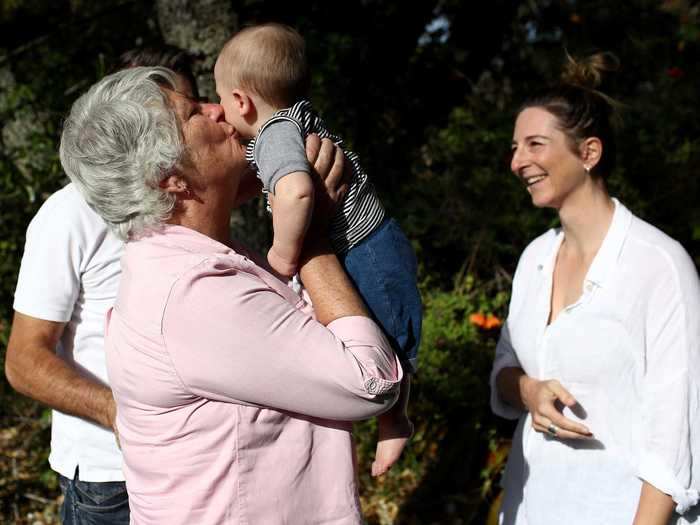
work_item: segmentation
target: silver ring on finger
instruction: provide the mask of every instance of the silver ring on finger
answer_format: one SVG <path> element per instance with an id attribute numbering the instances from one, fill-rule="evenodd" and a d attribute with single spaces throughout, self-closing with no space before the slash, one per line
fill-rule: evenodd
<path id="1" fill-rule="evenodd" d="M 557 426 L 552 423 L 551 422 L 547 428 L 547 432 L 550 436 L 555 437 L 557 436 L 558 428 Z"/>

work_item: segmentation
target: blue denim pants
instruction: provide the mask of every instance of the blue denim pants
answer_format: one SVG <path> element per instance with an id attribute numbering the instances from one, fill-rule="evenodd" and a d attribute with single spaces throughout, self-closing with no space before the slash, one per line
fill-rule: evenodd
<path id="1" fill-rule="evenodd" d="M 379 324 L 398 355 L 406 371 L 410 373 L 415 371 L 422 324 L 422 305 L 417 286 L 417 266 L 415 254 L 409 241 L 394 219 L 386 219 L 376 230 L 347 252 L 338 257 L 362 297 L 375 320 Z"/>
<path id="2" fill-rule="evenodd" d="M 65 525 L 129 525 L 130 516 L 127 492 L 125 482 L 88 482 L 79 480 L 78 468 L 72 480 L 59 474 L 59 485 L 64 496 L 64 500 L 60 510 L 61 522 Z"/>

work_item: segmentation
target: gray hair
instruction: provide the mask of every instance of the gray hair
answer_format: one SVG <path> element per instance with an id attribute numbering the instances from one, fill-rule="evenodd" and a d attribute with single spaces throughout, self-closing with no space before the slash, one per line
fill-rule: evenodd
<path id="1" fill-rule="evenodd" d="M 175 89 L 175 74 L 164 67 L 136 67 L 117 72 L 102 79 L 74 103 L 63 129 L 60 147 L 60 159 L 66 173 L 82 194 L 86 201 L 106 222 L 114 233 L 123 240 L 159 226 L 170 217 L 175 204 L 175 197 L 159 188 L 159 184 L 177 164 L 184 152 L 178 120 L 160 86 Z"/>

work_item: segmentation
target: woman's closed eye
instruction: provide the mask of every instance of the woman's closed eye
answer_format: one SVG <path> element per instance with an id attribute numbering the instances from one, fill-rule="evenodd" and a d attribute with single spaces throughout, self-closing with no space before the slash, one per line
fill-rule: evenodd
<path id="1" fill-rule="evenodd" d="M 197 102 L 191 100 L 188 106 L 186 113 L 186 119 L 189 120 L 198 115 L 202 114 L 201 105 Z"/>

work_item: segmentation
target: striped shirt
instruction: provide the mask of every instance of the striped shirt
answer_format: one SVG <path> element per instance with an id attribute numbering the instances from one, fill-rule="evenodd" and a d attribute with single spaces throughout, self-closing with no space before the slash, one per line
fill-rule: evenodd
<path id="1" fill-rule="evenodd" d="M 284 120 L 295 124 L 304 138 L 313 132 L 323 138 L 329 138 L 342 149 L 352 169 L 352 176 L 348 191 L 331 221 L 330 231 L 331 241 L 336 252 L 341 253 L 348 251 L 375 230 L 382 222 L 385 216 L 385 211 L 373 187 L 361 165 L 357 154 L 344 148 L 342 139 L 329 131 L 321 118 L 313 110 L 309 101 L 303 100 L 290 107 L 278 111 L 261 127 L 256 136 L 249 143 L 247 147 L 246 158 L 256 170 L 260 178 L 265 182 L 256 160 L 256 146 L 259 142 L 261 135 L 269 129 L 271 124 Z M 296 171 L 296 169 L 290 169 L 289 173 Z"/>

